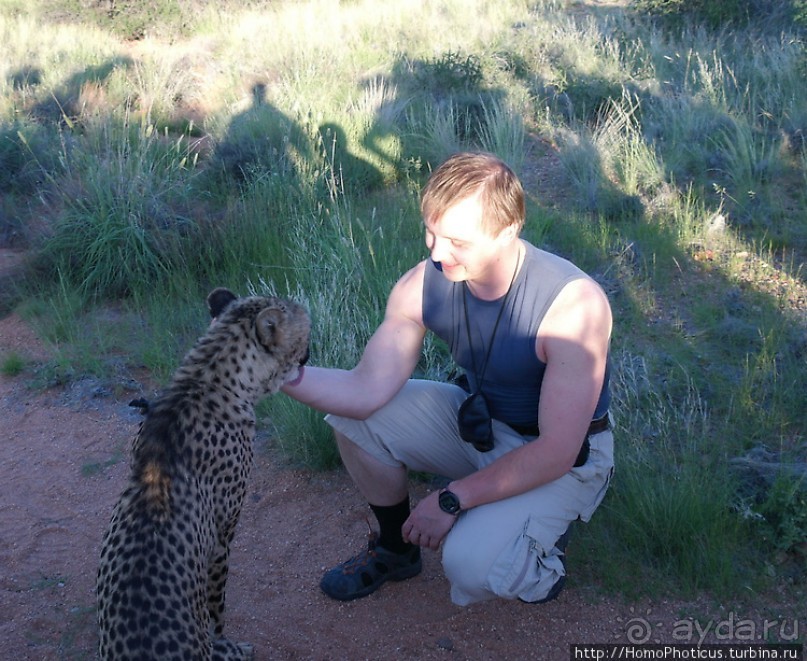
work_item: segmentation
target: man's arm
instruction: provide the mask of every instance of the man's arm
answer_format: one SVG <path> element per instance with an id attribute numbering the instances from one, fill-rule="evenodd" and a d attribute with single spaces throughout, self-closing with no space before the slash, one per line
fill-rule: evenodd
<path id="1" fill-rule="evenodd" d="M 505 454 L 486 467 L 462 479 L 451 482 L 449 488 L 459 499 L 462 508 L 467 509 L 520 494 L 561 477 L 572 468 L 592 418 L 603 385 L 612 320 L 610 308 L 606 296 L 595 282 L 582 278 L 566 285 L 554 302 L 541 324 L 536 345 L 537 354 L 547 365 L 542 384 L 539 408 L 540 437 Z M 403 526 L 404 540 L 436 550 L 455 521 L 454 517 L 441 511 L 438 504 L 438 492 L 434 492 L 420 502 Z"/>
<path id="2" fill-rule="evenodd" d="M 539 330 L 537 353 L 547 365 L 543 381 L 539 406 L 540 437 L 503 456 L 488 467 L 452 484 L 452 489 L 459 497 L 463 507 L 472 507 L 521 493 L 559 478 L 572 468 L 588 429 L 603 385 L 612 324 L 611 310 L 604 292 L 593 280 L 579 279 L 566 285 L 550 308 Z"/>
<path id="3" fill-rule="evenodd" d="M 288 395 L 318 410 L 357 419 L 364 419 L 391 400 L 411 375 L 420 356 L 425 330 L 422 320 L 422 294 L 424 262 L 405 274 L 394 286 L 388 299 L 384 319 L 369 341 L 358 364 L 351 370 L 311 367 L 305 367 L 299 382 L 287 384 L 281 389 Z"/>

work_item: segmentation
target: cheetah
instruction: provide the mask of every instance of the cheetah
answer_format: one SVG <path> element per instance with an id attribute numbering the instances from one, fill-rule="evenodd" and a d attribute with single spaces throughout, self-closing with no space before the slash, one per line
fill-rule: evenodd
<path id="1" fill-rule="evenodd" d="M 255 430 L 254 403 L 261 397 L 276 392 L 285 382 L 295 379 L 308 357 L 310 318 L 303 307 L 288 299 L 258 296 L 241 298 L 221 287 L 209 294 L 207 301 L 213 322 L 183 360 L 163 394 L 144 405 L 145 416 L 133 444 L 130 476 L 103 538 L 97 580 L 97 603 L 100 634 L 99 651 L 101 660 L 237 660 L 253 658 L 252 646 L 235 643 L 222 636 L 229 551 L 245 494 Z"/>

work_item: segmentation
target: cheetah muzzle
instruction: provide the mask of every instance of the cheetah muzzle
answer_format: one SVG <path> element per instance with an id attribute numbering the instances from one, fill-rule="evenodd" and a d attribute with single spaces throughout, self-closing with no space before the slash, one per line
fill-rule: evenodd
<path id="1" fill-rule="evenodd" d="M 219 287 L 207 297 L 213 323 L 184 358 L 166 390 L 144 407 L 144 418 L 132 448 L 131 473 L 103 539 L 97 581 L 98 616 L 100 631 L 99 653 L 102 660 L 223 660 L 252 658 L 252 647 L 223 638 L 223 619 L 229 550 L 245 495 L 255 429 L 254 405 L 259 398 L 276 392 L 286 382 L 294 379 L 308 356 L 310 321 L 305 308 L 287 299 L 260 296 L 237 298 L 231 291 Z"/>

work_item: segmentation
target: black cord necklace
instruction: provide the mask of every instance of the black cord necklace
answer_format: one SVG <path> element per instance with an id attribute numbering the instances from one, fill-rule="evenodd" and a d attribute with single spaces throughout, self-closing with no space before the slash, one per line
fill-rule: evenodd
<path id="1" fill-rule="evenodd" d="M 463 304 L 467 337 L 474 375 L 478 374 L 477 381 L 477 392 L 481 392 L 481 387 L 484 375 L 492 350 L 496 333 L 508 298 L 516 277 L 521 261 L 521 252 L 519 248 L 519 252 L 513 274 L 496 319 L 489 344 L 482 367 L 481 373 L 477 373 L 475 355 L 472 344 L 469 319 L 467 305 L 467 296 L 468 290 L 467 281 L 463 281 Z"/>

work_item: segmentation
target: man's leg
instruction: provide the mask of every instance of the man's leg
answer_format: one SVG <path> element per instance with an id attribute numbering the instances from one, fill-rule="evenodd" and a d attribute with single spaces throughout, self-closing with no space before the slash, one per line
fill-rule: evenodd
<path id="1" fill-rule="evenodd" d="M 520 495 L 463 512 L 443 543 L 443 566 L 452 586 L 451 599 L 460 606 L 496 597 L 539 603 L 555 597 L 563 586 L 565 574 L 565 534 L 571 522 L 580 519 L 587 522 L 601 501 L 608 486 L 613 468 L 613 438 L 610 430 L 591 437 L 591 452 L 585 465 L 572 470 L 557 480 Z"/>
<path id="2" fill-rule="evenodd" d="M 340 600 L 350 600 L 369 595 L 388 580 L 404 580 L 420 573 L 422 566 L 419 547 L 403 541 L 401 529 L 410 512 L 407 475 L 407 468 L 402 465 L 394 466 L 380 461 L 358 446 L 340 432 L 334 431 L 342 460 L 352 479 L 368 502 L 378 522 L 380 531 L 377 539 L 372 537 L 367 549 L 345 562 L 333 568 L 326 573 L 320 583 L 321 589 L 330 597 Z"/>
<path id="3" fill-rule="evenodd" d="M 339 431 L 334 430 L 334 434 L 340 453 L 342 461 L 356 486 L 367 501 L 373 504 L 381 506 L 390 506 L 399 503 L 403 498 L 408 497 L 408 489 L 407 468 L 402 465 L 391 465 L 380 461 L 358 446 Z"/>
<path id="4" fill-rule="evenodd" d="M 409 514 L 408 469 L 432 472 L 447 476 L 458 477 L 474 470 L 475 466 L 468 456 L 474 451 L 457 437 L 455 420 L 456 410 L 465 395 L 459 388 L 433 382 L 410 381 L 392 402 L 364 422 L 329 415 L 326 419 L 333 428 L 343 463 L 360 491 L 367 500 L 378 521 L 380 533 L 377 539 L 371 539 L 369 548 L 327 572 L 321 581 L 321 588 L 331 597 L 342 600 L 354 599 L 371 593 L 388 580 L 400 580 L 414 576 L 421 571 L 420 547 L 403 542 L 401 528 Z"/>
<path id="5" fill-rule="evenodd" d="M 407 472 L 406 467 L 402 465 L 394 466 L 381 462 L 352 442 L 341 433 L 334 431 L 335 436 L 343 463 L 360 492 L 368 502 L 379 524 L 379 532 L 377 546 L 397 554 L 410 554 L 414 545 L 403 542 L 402 527 L 410 513 Z"/>

